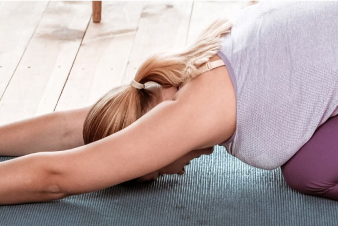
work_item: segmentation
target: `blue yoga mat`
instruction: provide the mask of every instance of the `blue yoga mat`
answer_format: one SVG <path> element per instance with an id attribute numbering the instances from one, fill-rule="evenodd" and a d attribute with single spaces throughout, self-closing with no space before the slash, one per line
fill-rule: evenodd
<path id="1" fill-rule="evenodd" d="M 163 176 L 155 182 L 140 184 L 122 184 L 99 191 L 70 197 L 61 200 L 42 203 L 20 205 L 0 206 L 0 225 L 7 225 L 338 225 L 338 202 L 322 198 L 304 195 L 288 187 L 284 181 L 280 169 L 270 171 L 258 169 L 247 165 L 226 153 L 226 149 L 217 146 L 213 154 L 199 158 L 186 167 L 186 174 L 182 176 L 174 175 Z M 1 157 L 0 162 L 10 158 Z"/>

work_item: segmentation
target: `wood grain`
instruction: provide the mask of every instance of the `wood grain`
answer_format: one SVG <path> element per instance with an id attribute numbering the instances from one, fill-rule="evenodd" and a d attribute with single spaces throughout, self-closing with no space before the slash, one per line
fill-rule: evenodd
<path id="1" fill-rule="evenodd" d="M 143 6 L 144 2 L 105 2 L 105 9 L 103 13 L 103 18 L 100 24 L 90 23 L 68 80 L 56 109 L 61 110 L 77 108 L 90 105 L 94 103 L 103 95 L 111 89 L 117 86 L 121 85 L 123 76 L 129 57 Z"/>
<path id="2" fill-rule="evenodd" d="M 48 4 L 48 2 L 1 2 L 0 9 L 0 80 L 0 100 L 24 53 L 27 46 L 39 22 L 42 15 Z"/>
<path id="3" fill-rule="evenodd" d="M 242 3 L 237 1 L 215 1 L 211 2 L 207 1 L 195 1 L 191 17 L 189 32 L 188 36 L 187 43 L 190 43 L 194 41 L 204 28 L 205 28 L 216 19 L 224 17 L 229 18 L 234 17 L 242 8 Z"/>
<path id="4" fill-rule="evenodd" d="M 31 40 L 9 85 L 0 102 L 0 124 L 7 123 L 38 115 L 48 113 L 53 111 L 59 98 L 62 89 L 67 78 L 78 50 L 86 29 L 91 17 L 91 6 L 90 2 L 50 2 L 42 17 L 38 26 Z"/>
<path id="5" fill-rule="evenodd" d="M 169 2 L 165 1 L 159 1 L 157 2 L 150 2 L 144 7 L 136 35 L 133 47 L 130 56 L 129 62 L 124 76 L 123 83 L 129 83 L 134 77 L 138 68 L 150 53 L 163 49 L 182 48 L 185 44 L 189 26 L 190 16 L 192 9 L 192 1 L 173 1 Z"/>

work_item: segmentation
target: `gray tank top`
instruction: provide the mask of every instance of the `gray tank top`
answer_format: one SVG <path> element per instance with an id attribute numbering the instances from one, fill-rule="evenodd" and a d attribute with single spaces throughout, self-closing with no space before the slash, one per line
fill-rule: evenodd
<path id="1" fill-rule="evenodd" d="M 220 144 L 226 148 L 228 152 L 247 164 L 264 169 L 274 169 L 280 166 L 290 159 L 311 137 L 317 128 L 331 117 L 338 113 L 338 2 L 263 2 L 241 10 L 234 19 L 234 25 L 231 32 L 222 39 L 222 46 L 218 54 L 224 61 L 229 73 L 236 92 L 237 110 L 236 130 L 230 139 Z"/>

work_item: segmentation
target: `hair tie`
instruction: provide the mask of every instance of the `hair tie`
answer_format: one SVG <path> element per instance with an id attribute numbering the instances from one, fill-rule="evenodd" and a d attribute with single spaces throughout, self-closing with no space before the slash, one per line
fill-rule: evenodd
<path id="1" fill-rule="evenodd" d="M 144 89 L 145 88 L 145 84 L 140 83 L 136 81 L 134 80 L 136 79 L 133 79 L 130 84 L 132 86 L 137 89 Z"/>

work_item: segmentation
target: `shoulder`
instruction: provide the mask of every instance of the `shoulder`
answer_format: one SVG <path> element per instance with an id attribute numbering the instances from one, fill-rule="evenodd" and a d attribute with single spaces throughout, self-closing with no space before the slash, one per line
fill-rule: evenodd
<path id="1" fill-rule="evenodd" d="M 215 133 L 213 141 L 216 143 L 208 145 L 212 146 L 220 143 L 231 137 L 235 130 L 236 126 L 236 97 L 234 88 L 229 74 L 225 66 L 221 66 L 210 71 L 203 73 L 187 83 L 175 94 L 174 100 L 182 105 L 188 111 L 197 115 L 205 115 L 204 119 L 208 121 L 208 123 L 213 129 Z M 209 61 L 213 61 L 221 59 L 219 56 L 215 55 Z"/>

